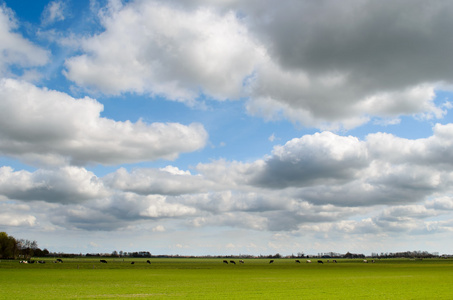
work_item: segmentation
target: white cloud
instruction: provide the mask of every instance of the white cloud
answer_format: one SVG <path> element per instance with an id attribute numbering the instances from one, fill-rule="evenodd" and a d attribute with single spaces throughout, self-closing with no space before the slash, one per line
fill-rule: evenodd
<path id="1" fill-rule="evenodd" d="M 50 52 L 33 44 L 14 31 L 18 26 L 13 16 L 13 12 L 4 5 L 0 5 L 0 76 L 4 76 L 10 74 L 9 66 L 19 66 L 25 69 L 33 67 L 42 66 L 49 62 Z"/>
<path id="2" fill-rule="evenodd" d="M 443 196 L 435 198 L 431 200 L 426 203 L 426 207 L 442 211 L 452 211 L 453 209 L 453 198 L 447 195 L 445 196 Z"/>
<path id="3" fill-rule="evenodd" d="M 20 226 L 31 227 L 35 225 L 36 219 L 35 217 L 30 215 L 26 216 L 15 215 L 7 214 L 0 214 L 0 225 L 3 226 Z"/>
<path id="4" fill-rule="evenodd" d="M 66 77 L 82 86 L 99 89 L 105 93 L 116 94 L 129 91 L 154 95 L 162 95 L 170 99 L 192 103 L 199 95 L 200 91 L 216 99 L 238 98 L 244 95 L 242 88 L 244 78 L 253 72 L 255 62 L 260 50 L 247 35 L 247 29 L 240 23 L 232 12 L 219 15 L 207 7 L 186 11 L 169 4 L 153 1 L 136 1 L 109 11 L 102 19 L 105 30 L 102 34 L 87 39 L 82 42 L 84 54 L 66 60 Z"/>
<path id="5" fill-rule="evenodd" d="M 28 201 L 42 201 L 60 203 L 72 203 L 83 202 L 92 199 L 107 197 L 109 193 L 104 187 L 101 181 L 92 173 L 82 168 L 72 167 L 65 167 L 55 170 L 38 170 L 32 173 L 24 170 L 16 171 L 9 167 L 0 167 L 0 188 L 2 191 L 2 195 L 10 199 Z"/>
<path id="6" fill-rule="evenodd" d="M 52 1 L 47 4 L 47 5 L 44 10 L 41 17 L 43 24 L 48 25 L 56 22 L 65 20 L 65 14 L 66 6 L 64 2 L 60 1 Z"/>
<path id="7" fill-rule="evenodd" d="M 181 173 L 182 171 L 177 172 L 172 168 L 170 173 L 168 167 L 163 170 L 149 169 L 136 169 L 130 172 L 128 172 L 123 168 L 118 169 L 117 171 L 106 176 L 103 180 L 111 187 L 144 195 L 154 194 L 169 195 L 175 195 L 199 192 L 204 192 L 215 185 L 199 176 L 195 176 L 185 173 Z"/>
<path id="8" fill-rule="evenodd" d="M 82 99 L 75 99 L 64 93 L 37 87 L 27 83 L 10 79 L 1 79 L 0 84 L 0 153 L 21 159 L 28 162 L 49 165 L 98 163 L 103 164 L 115 164 L 147 161 L 159 159 L 174 159 L 182 152 L 190 152 L 204 147 L 207 138 L 207 134 L 202 125 L 195 123 L 188 126 L 176 123 L 157 123 L 147 124 L 141 121 L 134 123 L 129 121 L 119 122 L 99 116 L 104 107 L 98 102 L 87 97 Z"/>
<path id="9" fill-rule="evenodd" d="M 357 172 L 368 165 L 368 157 L 367 150 L 363 142 L 352 136 L 346 137 L 341 137 L 329 132 L 322 132 L 289 141 L 283 146 L 276 146 L 272 152 L 272 156 L 265 161 L 265 165 L 261 171 L 257 172 L 257 176 L 254 181 L 257 185 L 268 187 L 309 186 L 318 181 L 325 183 L 331 181 L 341 181 L 350 179 L 352 177 L 356 176 Z"/>
<path id="10" fill-rule="evenodd" d="M 160 225 L 157 226 L 152 229 L 153 232 L 164 232 L 166 231 L 164 226 Z"/>
<path id="11" fill-rule="evenodd" d="M 37 217 L 33 216 L 30 208 L 28 205 L 17 203 L 4 203 L 0 200 L 0 226 L 7 227 L 32 227 L 37 225 Z"/>

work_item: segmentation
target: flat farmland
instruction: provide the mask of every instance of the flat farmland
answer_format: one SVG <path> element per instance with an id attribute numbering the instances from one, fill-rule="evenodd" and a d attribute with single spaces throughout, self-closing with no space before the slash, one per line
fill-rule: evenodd
<path id="1" fill-rule="evenodd" d="M 306 259 L 300 259 L 301 263 L 296 263 L 294 259 L 277 259 L 270 265 L 268 259 L 244 259 L 244 265 L 235 259 L 236 264 L 224 264 L 223 259 L 179 258 L 150 258 L 151 265 L 144 259 L 103 258 L 107 263 L 100 263 L 100 258 L 83 258 L 63 259 L 63 263 L 53 263 L 54 259 L 44 258 L 46 264 L 20 264 L 19 261 L 4 260 L 0 261 L 0 299 L 87 299 L 140 298 L 231 299 L 425 299 L 453 299 L 453 260 L 441 259 L 412 260 L 406 259 L 390 259 L 376 260 L 376 263 L 364 263 L 360 260 L 338 260 L 334 263 L 323 260 L 325 264 L 311 263 L 305 263 Z"/>

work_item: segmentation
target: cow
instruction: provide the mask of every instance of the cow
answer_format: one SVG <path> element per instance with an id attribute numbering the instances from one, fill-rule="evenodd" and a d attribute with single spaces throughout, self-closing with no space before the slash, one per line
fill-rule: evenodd
<path id="1" fill-rule="evenodd" d="M 131 263 L 132 265 L 136 263 L 134 262 L 133 260 Z"/>
<path id="2" fill-rule="evenodd" d="M 300 260 L 295 260 L 296 263 L 300 263 Z"/>
<path id="3" fill-rule="evenodd" d="M 227 260 L 223 260 L 223 263 L 228 264 L 228 261 Z"/>
<path id="4" fill-rule="evenodd" d="M 319 263 L 317 264 L 323 264 L 323 261 L 321 260 L 316 261 Z"/>
<path id="5" fill-rule="evenodd" d="M 107 261 L 102 259 L 101 261 L 100 259 L 100 263 L 107 263 Z"/>
<path id="6" fill-rule="evenodd" d="M 274 260 L 270 260 L 269 264 L 275 263 L 274 262 Z"/>
<path id="7" fill-rule="evenodd" d="M 367 260 L 363 260 L 363 263 L 368 263 L 368 261 Z"/>
<path id="8" fill-rule="evenodd" d="M 147 260 L 147 263 L 150 264 L 151 264 L 150 260 Z"/>
<path id="9" fill-rule="evenodd" d="M 372 263 L 375 263 L 375 260 L 372 260 Z"/>
<path id="10" fill-rule="evenodd" d="M 337 263 L 337 260 L 333 260 L 333 263 Z"/>
<path id="11" fill-rule="evenodd" d="M 63 263 L 62 259 L 56 259 L 57 262 L 62 263 Z"/>
<path id="12" fill-rule="evenodd" d="M 38 262 L 38 263 L 43 264 L 46 262 L 41 260 L 39 261 Z"/>
<path id="13" fill-rule="evenodd" d="M 232 264 L 236 264 L 234 260 L 230 260 L 231 265 Z"/>
<path id="14" fill-rule="evenodd" d="M 306 263 L 311 263 L 313 261 L 309 260 L 306 260 Z"/>
<path id="15" fill-rule="evenodd" d="M 244 260 L 239 260 L 240 263 L 244 264 Z"/>

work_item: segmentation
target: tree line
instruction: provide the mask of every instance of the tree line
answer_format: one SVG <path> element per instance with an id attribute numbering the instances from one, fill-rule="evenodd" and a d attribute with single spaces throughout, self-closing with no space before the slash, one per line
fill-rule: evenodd
<path id="1" fill-rule="evenodd" d="M 46 249 L 41 250 L 38 246 L 37 242 L 24 239 L 17 239 L 9 235 L 5 232 L 0 232 L 0 259 L 13 259 L 20 258 L 29 259 L 34 256 L 42 257 L 48 255 L 49 251 Z"/>

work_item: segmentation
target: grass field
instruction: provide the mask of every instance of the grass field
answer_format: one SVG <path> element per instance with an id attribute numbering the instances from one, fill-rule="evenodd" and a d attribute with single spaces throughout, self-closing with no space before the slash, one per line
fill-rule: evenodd
<path id="1" fill-rule="evenodd" d="M 0 265 L 0 299 L 87 299 L 140 298 L 231 299 L 453 299 L 453 260 L 437 259 L 414 260 L 392 259 L 379 260 L 374 263 L 364 263 L 360 260 L 338 260 L 338 263 L 306 263 L 303 259 L 299 265 L 292 259 L 276 259 L 272 265 L 266 259 L 245 259 L 245 264 L 224 264 L 221 259 L 192 259 L 178 258 L 164 259 L 150 258 L 151 264 L 146 263 L 146 259 L 119 259 L 107 258 L 108 264 L 101 264 L 98 258 L 64 259 L 64 263 L 52 263 L 53 259 L 46 258 L 46 264 L 21 264 L 17 261 L 1 260 Z"/>

